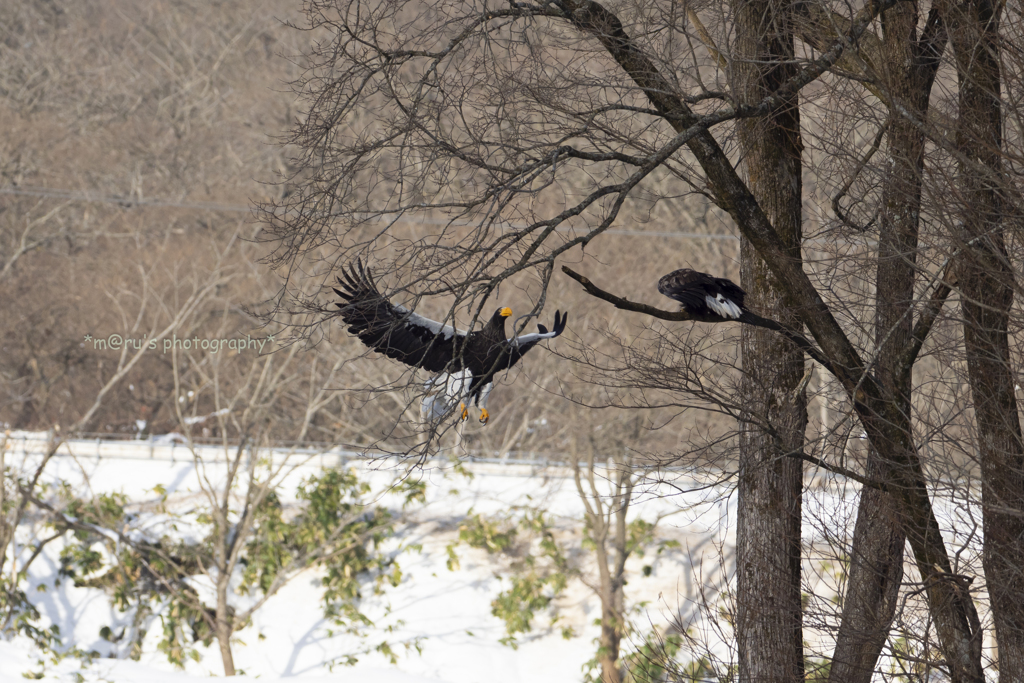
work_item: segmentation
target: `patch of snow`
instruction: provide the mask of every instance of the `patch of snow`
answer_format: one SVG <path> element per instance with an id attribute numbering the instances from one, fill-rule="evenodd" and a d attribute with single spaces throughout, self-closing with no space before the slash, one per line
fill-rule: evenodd
<path id="1" fill-rule="evenodd" d="M 186 425 L 191 425 L 200 424 L 212 417 L 216 417 L 229 414 L 230 410 L 225 408 L 203 416 L 195 416 L 185 417 L 183 420 Z M 193 392 L 189 392 L 190 398 Z"/>
<path id="2" fill-rule="evenodd" d="M 582 665 L 595 655 L 599 603 L 590 591 L 576 582 L 562 601 L 562 615 L 556 628 L 547 628 L 547 616 L 537 615 L 536 632 L 520 637 L 517 651 L 500 644 L 505 624 L 491 614 L 491 602 L 508 583 L 499 576 L 502 563 L 482 550 L 459 546 L 460 569 L 447 570 L 447 546 L 458 538 L 458 525 L 468 512 L 500 516 L 522 505 L 542 505 L 562 533 L 577 533 L 582 510 L 572 479 L 563 468 L 537 469 L 527 465 L 465 464 L 475 476 L 467 481 L 435 468 L 413 473 L 426 482 L 427 503 L 410 511 L 392 545 L 420 543 L 423 552 L 404 552 L 399 558 L 404 577 L 400 585 L 377 597 L 368 586 L 359 607 L 376 624 L 369 639 L 328 633 L 332 625 L 323 619 L 318 572 L 308 571 L 298 576 L 254 614 L 251 624 L 235 634 L 234 656 L 237 668 L 262 681 L 373 683 L 558 683 L 582 680 Z M 656 482 L 637 489 L 636 516 L 651 520 L 659 514 L 677 513 L 661 522 L 663 537 L 679 541 L 681 549 L 654 557 L 653 553 L 629 563 L 628 600 L 649 603 L 635 621 L 644 628 L 678 618 L 687 625 L 701 619 L 696 605 L 702 590 L 713 597 L 726 585 L 732 555 L 736 497 L 720 486 L 673 496 L 674 486 L 688 487 L 694 481 L 681 472 L 664 491 Z M 201 483 L 226 477 L 227 463 L 188 456 L 176 460 L 153 458 L 151 443 L 177 443 L 181 435 L 168 433 L 146 442 L 120 443 L 126 453 L 112 458 L 92 442 L 69 442 L 46 469 L 48 483 L 64 480 L 80 491 L 88 485 L 94 493 L 125 493 L 142 525 L 131 537 L 165 535 L 198 541 L 203 531 L 193 518 L 204 502 Z M 55 541 L 32 567 L 30 595 L 42 614 L 60 628 L 66 644 L 99 651 L 102 657 L 86 667 L 70 659 L 46 670 L 50 680 L 71 683 L 79 673 L 88 683 L 180 683 L 223 673 L 217 645 L 195 644 L 203 659 L 177 672 L 157 650 L 160 622 L 151 623 L 139 662 L 104 658 L 125 648 L 99 638 L 100 627 L 110 625 L 116 632 L 130 623 L 130 615 L 119 613 L 99 589 L 77 588 L 68 579 L 55 586 L 61 544 Z M 808 544 L 818 543 L 825 532 L 810 522 L 830 518 L 829 538 L 834 540 L 844 520 L 852 520 L 857 506 L 857 488 L 840 486 L 807 495 L 804 532 Z M 0 643 L 0 681 L 21 680 L 22 673 L 38 670 L 36 655 L 22 638 Z M 357 666 L 328 669 L 324 664 L 386 639 L 400 655 L 396 668 L 377 652 L 360 656 Z M 323 471 L 321 458 L 301 461 L 280 490 L 283 505 L 295 501 L 295 486 L 304 478 Z M 377 491 L 384 489 L 398 472 L 379 463 L 351 462 Z M 399 509 L 402 496 L 386 492 L 375 501 Z M 420 639 L 422 655 L 400 647 Z M 578 635 L 565 641 L 560 627 L 571 626 Z M 207 578 L 193 582 L 204 593 L 211 591 Z M 42 435 L 30 435 L 18 443 L 41 443 Z M 252 597 L 232 595 L 240 607 Z M 166 500 L 153 492 L 158 484 L 166 491 Z M 642 574 L 646 564 L 653 565 L 649 577 Z"/>

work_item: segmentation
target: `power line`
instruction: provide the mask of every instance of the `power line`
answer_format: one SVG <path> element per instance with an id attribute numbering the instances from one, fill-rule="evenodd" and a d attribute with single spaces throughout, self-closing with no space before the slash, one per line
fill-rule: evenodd
<path id="1" fill-rule="evenodd" d="M 24 186 L 6 186 L 0 188 L 0 194 L 30 196 L 61 199 L 79 202 L 115 204 L 127 208 L 152 206 L 157 207 L 166 207 L 189 208 L 223 212 L 239 212 L 250 213 L 252 208 L 246 205 L 228 204 L 213 202 L 189 202 L 158 198 L 142 199 L 113 195 L 103 195 L 98 193 L 80 192 L 64 189 L 58 189 Z"/>
<path id="2" fill-rule="evenodd" d="M 252 207 L 248 205 L 231 204 L 215 202 L 182 201 L 159 198 L 142 199 L 123 196 L 59 189 L 28 186 L 2 186 L 0 190 L 1 195 L 31 196 L 58 199 L 77 202 L 113 204 L 126 208 L 147 207 L 186 208 L 219 212 L 242 213 L 252 213 Z M 690 233 L 670 231 L 642 231 L 615 229 L 607 229 L 603 234 L 639 237 L 657 237 L 691 239 L 738 241 L 739 237 L 729 234 Z M 416 225 L 450 225 L 450 221 L 441 220 L 400 218 L 400 222 Z M 577 228 L 561 227 L 556 232 L 575 232 Z M 467 227 L 473 224 L 465 223 Z"/>

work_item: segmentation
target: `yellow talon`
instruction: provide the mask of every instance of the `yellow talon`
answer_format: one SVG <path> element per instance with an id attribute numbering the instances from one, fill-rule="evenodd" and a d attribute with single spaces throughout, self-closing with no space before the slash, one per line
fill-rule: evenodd
<path id="1" fill-rule="evenodd" d="M 464 403 L 460 403 L 461 416 L 460 417 L 462 421 L 467 420 L 469 415 L 468 409 Z"/>
<path id="2" fill-rule="evenodd" d="M 480 423 L 486 425 L 489 419 L 489 414 L 486 408 L 481 409 L 481 413 L 479 419 Z"/>

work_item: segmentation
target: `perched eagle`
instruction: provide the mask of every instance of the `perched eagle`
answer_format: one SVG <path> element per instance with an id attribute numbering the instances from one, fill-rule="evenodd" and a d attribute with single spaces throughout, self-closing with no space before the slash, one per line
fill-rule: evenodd
<path id="1" fill-rule="evenodd" d="M 481 329 L 468 333 L 418 315 L 401 306 L 393 304 L 378 291 L 370 272 L 358 261 L 338 278 L 339 288 L 333 289 L 343 301 L 336 304 L 350 332 L 375 351 L 414 367 L 437 373 L 428 383 L 423 409 L 425 416 L 434 419 L 444 414 L 457 397 L 462 419 L 469 417 L 465 403 L 474 398 L 481 411 L 480 422 L 486 424 L 490 416 L 485 405 L 496 373 L 512 367 L 539 341 L 559 336 L 565 330 L 567 315 L 556 311 L 553 331 L 538 323 L 539 332 L 506 339 L 505 321 L 513 312 L 507 307 L 499 308 Z"/>
<path id="2" fill-rule="evenodd" d="M 664 276 L 659 280 L 658 287 L 659 292 L 681 303 L 682 309 L 695 316 L 710 317 L 716 316 L 725 319 L 738 319 L 746 309 L 744 305 L 745 291 L 729 280 L 716 277 L 689 269 L 679 269 Z"/>

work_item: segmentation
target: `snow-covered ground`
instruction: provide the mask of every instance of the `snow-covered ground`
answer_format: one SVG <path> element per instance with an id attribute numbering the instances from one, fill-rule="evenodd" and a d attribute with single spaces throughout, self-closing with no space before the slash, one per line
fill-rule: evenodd
<path id="1" fill-rule="evenodd" d="M 559 623 L 551 628 L 545 615 L 538 615 L 532 635 L 520 636 L 518 650 L 498 642 L 505 634 L 503 622 L 491 614 L 491 601 L 508 585 L 507 560 L 460 544 L 460 568 L 449 571 L 447 550 L 469 512 L 500 516 L 522 505 L 543 508 L 564 537 L 579 536 L 582 504 L 568 470 L 520 464 L 468 463 L 471 479 L 454 472 L 448 462 L 405 471 L 396 460 L 371 462 L 340 452 L 308 456 L 279 452 L 270 461 L 296 466 L 281 486 L 282 499 L 293 499 L 297 483 L 329 466 L 355 467 L 373 486 L 376 502 L 397 509 L 401 498 L 387 490 L 401 472 L 426 482 L 426 503 L 407 510 L 393 548 L 417 543 L 423 550 L 400 552 L 403 582 L 379 596 L 364 590 L 360 608 L 375 624 L 366 638 L 330 634 L 331 624 L 322 617 L 317 571 L 302 573 L 257 611 L 250 626 L 236 633 L 233 649 L 236 668 L 247 676 L 292 682 L 343 679 L 348 683 L 528 683 L 581 681 L 584 664 L 595 655 L 599 602 L 588 588 L 576 580 L 559 602 Z M 735 497 L 728 484 L 707 485 L 682 472 L 669 472 L 662 483 L 639 486 L 630 513 L 651 520 L 661 515 L 658 538 L 678 541 L 679 547 L 656 557 L 651 553 L 630 563 L 626 598 L 638 607 L 632 618 L 641 631 L 675 622 L 691 626 L 726 658 L 729 649 L 701 619 L 700 598 L 718 608 L 728 596 L 718 595 L 732 566 Z M 56 664 L 43 662 L 26 639 L 0 640 L 0 683 L 42 673 L 45 680 L 126 683 L 177 683 L 223 673 L 218 647 L 196 644 L 202 658 L 177 671 L 157 649 L 160 625 L 153 619 L 139 661 L 125 660 L 123 650 L 100 637 L 100 628 L 110 625 L 115 633 L 130 622 L 99 589 L 77 588 L 68 579 L 57 584 L 60 546 L 53 542 L 31 567 L 29 595 L 46 622 L 59 626 L 64 644 L 101 653 L 89 664 L 70 658 Z M 140 516 L 155 528 L 168 521 L 154 512 L 158 484 L 168 492 L 167 504 L 183 511 L 201 502 L 196 464 L 186 447 L 166 439 L 161 442 L 69 442 L 47 466 L 44 482 L 68 481 L 81 495 L 120 492 L 148 513 Z M 856 505 L 857 488 L 845 481 L 808 474 L 804 503 L 805 589 L 829 603 L 840 571 L 823 553 L 828 537 L 841 555 Z M 969 546 L 976 559 L 979 539 L 963 505 L 936 498 L 936 511 L 952 544 Z M 6 462 L 30 467 L 44 445 L 41 435 L 21 435 L 11 439 Z M 361 654 L 355 667 L 328 664 L 386 639 L 401 655 L 396 666 L 377 653 Z M 223 453 L 209 446 L 202 450 L 203 474 L 214 483 L 224 475 Z M 560 630 L 568 625 L 576 634 L 566 641 Z M 20 558 L 30 552 L 21 536 Z M 402 650 L 405 643 L 418 643 L 419 650 Z M 239 606 L 252 598 L 234 596 Z M 815 642 L 813 630 L 804 635 Z"/>
<path id="2" fill-rule="evenodd" d="M 366 639 L 329 635 L 330 622 L 323 620 L 315 571 L 300 575 L 256 613 L 250 626 L 238 632 L 233 650 L 236 667 L 250 677 L 293 681 L 333 679 L 382 683 L 412 683 L 431 680 L 452 683 L 515 683 L 582 680 L 582 666 L 595 655 L 599 602 L 587 588 L 576 581 L 561 601 L 562 615 L 556 629 L 546 629 L 548 619 L 539 616 L 535 635 L 521 636 L 516 650 L 497 642 L 505 635 L 503 622 L 491 615 L 491 602 L 502 589 L 501 560 L 465 545 L 459 546 L 460 569 L 448 571 L 446 546 L 457 538 L 458 524 L 469 511 L 499 515 L 518 505 L 541 505 L 564 526 L 583 516 L 573 480 L 562 469 L 541 470 L 519 465 L 470 465 L 470 480 L 442 466 L 412 472 L 426 481 L 427 503 L 412 511 L 396 542 L 422 544 L 422 552 L 405 552 L 399 557 L 404 581 L 380 597 L 365 590 L 361 608 L 379 627 Z M 682 548 L 631 562 L 627 595 L 630 602 L 647 604 L 636 616 L 640 626 L 664 625 L 672 618 L 693 616 L 700 581 L 705 588 L 721 581 L 719 548 L 731 555 L 732 498 L 721 496 L 726 489 L 713 489 L 680 496 L 671 489 L 655 487 L 639 494 L 633 509 L 646 520 L 667 513 L 676 513 L 661 522 L 661 537 L 678 540 Z M 181 682 L 195 677 L 223 674 L 216 642 L 209 649 L 197 644 L 203 658 L 178 672 L 157 649 L 159 623 L 150 628 L 140 661 L 107 658 L 116 648 L 98 635 L 104 624 L 116 631 L 129 622 L 99 589 L 76 588 L 67 579 L 56 587 L 59 548 L 55 542 L 31 567 L 29 594 L 46 619 L 59 626 L 65 643 L 103 655 L 86 666 L 71 660 L 45 667 L 46 679 L 110 681 L 114 683 Z M 172 460 L 143 442 L 98 445 L 91 442 L 70 443 L 48 466 L 45 479 L 70 481 L 79 491 L 121 492 L 138 502 L 157 499 L 153 489 L 160 484 L 171 494 L 169 501 L 194 499 L 199 487 L 195 464 L 179 445 Z M 22 680 L 22 673 L 40 671 L 38 656 L 25 641 L 0 642 L 0 680 Z M 386 638 L 401 654 L 396 667 L 375 653 L 360 656 L 356 666 L 327 668 L 324 664 Z M 397 472 L 395 462 L 352 463 L 380 489 L 385 489 Z M 283 487 L 286 491 L 327 463 L 318 457 L 295 470 Z M 421 652 L 401 650 L 401 644 L 418 640 Z M 560 635 L 563 626 L 571 626 L 577 635 L 567 641 Z M 211 464 L 206 475 L 215 479 L 220 466 Z M 644 564 L 654 564 L 649 577 L 640 572 Z"/>
<path id="3" fill-rule="evenodd" d="M 533 634 L 520 636 L 517 650 L 501 644 L 505 624 L 491 614 L 491 601 L 508 585 L 507 560 L 460 544 L 460 567 L 449 571 L 447 548 L 470 512 L 501 517 L 521 505 L 544 509 L 564 538 L 579 536 L 583 507 L 568 469 L 519 464 L 467 463 L 471 478 L 455 473 L 450 463 L 439 462 L 407 471 L 395 460 L 370 462 L 343 452 L 309 455 L 279 452 L 269 461 L 294 467 L 279 489 L 283 500 L 293 499 L 297 483 L 329 466 L 353 467 L 372 484 L 376 502 L 398 510 L 402 499 L 388 489 L 400 473 L 425 481 L 427 502 L 406 510 L 392 549 L 417 543 L 423 550 L 400 552 L 403 581 L 380 596 L 366 589 L 359 608 L 375 622 L 367 638 L 330 634 L 332 624 L 323 618 L 317 571 L 303 572 L 255 613 L 251 625 L 236 633 L 232 652 L 237 669 L 249 677 L 294 682 L 337 679 L 352 683 L 534 683 L 582 681 L 584 664 L 595 656 L 599 602 L 591 590 L 576 580 L 559 602 L 559 622 L 551 628 L 546 615 L 538 615 Z M 679 548 L 630 561 L 627 593 L 636 626 L 645 631 L 671 623 L 689 625 L 727 659 L 728 648 L 702 618 L 700 599 L 710 603 L 713 613 L 728 597 L 719 594 L 732 567 L 735 497 L 728 483 L 709 484 L 683 472 L 668 472 L 663 482 L 638 486 L 630 514 L 649 520 L 661 516 L 658 538 L 677 541 Z M 202 657 L 177 671 L 157 649 L 160 630 L 159 615 L 151 622 L 139 661 L 124 660 L 124 648 L 101 638 L 100 629 L 109 625 L 115 633 L 130 623 L 130 616 L 119 612 L 100 589 L 77 588 L 67 579 L 57 585 L 60 545 L 53 542 L 30 568 L 28 593 L 46 622 L 59 626 L 64 646 L 101 653 L 89 664 L 70 657 L 57 664 L 44 661 L 24 637 L 0 642 L 0 683 L 42 673 L 44 680 L 125 683 L 176 683 L 223 673 L 218 646 L 195 644 Z M 80 495 L 122 492 L 143 512 L 139 518 L 156 530 L 169 520 L 156 512 L 158 485 L 168 492 L 167 505 L 179 512 L 201 505 L 199 473 L 215 483 L 224 475 L 223 452 L 211 447 L 203 448 L 201 472 L 185 446 L 171 442 L 68 442 L 47 466 L 43 482 L 69 482 Z M 858 488 L 842 480 L 809 474 L 804 500 L 805 590 L 830 603 L 840 568 L 825 552 L 828 537 L 842 555 L 856 505 Z M 980 538 L 956 501 L 936 499 L 936 509 L 951 544 L 968 547 L 976 559 Z M 30 468 L 44 445 L 42 435 L 14 435 L 5 462 Z M 384 639 L 401 655 L 396 666 L 378 653 L 360 654 Z M 360 653 L 355 667 L 328 666 L 347 655 Z M 23 561 L 32 548 L 21 535 L 18 555 Z M 561 628 L 571 627 L 575 635 L 565 640 Z M 253 598 L 233 596 L 240 607 Z M 815 643 L 815 632 L 809 628 L 804 637 Z M 197 579 L 197 590 L 209 590 Z"/>

